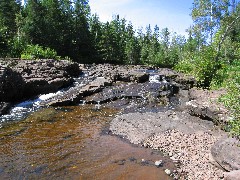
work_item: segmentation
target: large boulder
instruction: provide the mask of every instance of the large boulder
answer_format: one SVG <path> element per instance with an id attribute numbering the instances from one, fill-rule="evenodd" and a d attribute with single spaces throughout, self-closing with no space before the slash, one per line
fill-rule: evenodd
<path id="1" fill-rule="evenodd" d="M 211 150 L 211 153 L 215 161 L 223 168 L 228 171 L 239 170 L 240 170 L 240 141 L 234 138 L 223 138 L 221 139 L 215 143 Z"/>
<path id="2" fill-rule="evenodd" d="M 225 172 L 224 175 L 224 179 L 227 180 L 240 180 L 240 170 L 236 170 L 229 172 Z"/>

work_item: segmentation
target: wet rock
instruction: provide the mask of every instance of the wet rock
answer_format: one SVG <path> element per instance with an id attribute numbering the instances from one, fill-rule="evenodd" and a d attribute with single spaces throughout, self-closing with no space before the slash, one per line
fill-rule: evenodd
<path id="1" fill-rule="evenodd" d="M 211 153 L 215 161 L 223 168 L 228 171 L 236 170 L 240 170 L 240 141 L 234 138 L 225 138 L 221 139 L 215 143 L 211 150 Z"/>
<path id="2" fill-rule="evenodd" d="M 126 160 L 124 159 L 120 160 L 116 160 L 113 162 L 119 165 L 124 165 L 126 162 Z"/>
<path id="3" fill-rule="evenodd" d="M 224 180 L 240 180 L 240 170 L 236 170 L 229 172 L 225 172 L 224 175 Z"/>
<path id="4" fill-rule="evenodd" d="M 80 101 L 86 96 L 92 95 L 92 94 L 100 92 L 106 85 L 110 85 L 112 80 L 106 79 L 103 77 L 97 77 L 92 81 L 85 85 L 77 85 L 70 88 L 69 89 L 50 98 L 40 104 L 42 106 L 57 106 L 70 105 L 74 105 L 79 104 Z"/>
<path id="5" fill-rule="evenodd" d="M 130 157 L 129 160 L 131 162 L 136 162 L 138 160 L 136 158 L 132 157 Z M 144 159 L 143 158 L 143 160 L 144 160 Z"/>
<path id="6" fill-rule="evenodd" d="M 141 165 L 143 166 L 147 166 L 151 165 L 151 161 L 143 159 L 141 161 Z"/>
<path id="7" fill-rule="evenodd" d="M 8 112 L 12 106 L 12 104 L 8 102 L 0 102 L 0 115 L 6 114 Z"/>
<path id="8" fill-rule="evenodd" d="M 103 102 L 107 102 L 118 99 L 125 98 L 131 98 L 129 99 L 136 98 L 141 98 L 147 101 L 158 101 L 158 97 L 160 97 L 167 96 L 171 94 L 171 92 L 167 90 L 164 91 L 164 88 L 165 84 L 159 83 L 131 83 L 129 84 L 125 84 L 117 85 L 110 87 L 104 88 L 102 92 L 87 98 L 86 100 L 92 102 L 98 102 L 96 101 Z"/>

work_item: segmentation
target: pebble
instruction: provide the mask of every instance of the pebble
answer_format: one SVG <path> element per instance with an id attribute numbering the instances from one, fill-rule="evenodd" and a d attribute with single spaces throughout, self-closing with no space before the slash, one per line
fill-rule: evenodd
<path id="1" fill-rule="evenodd" d="M 169 175 L 171 174 L 171 171 L 168 169 L 166 169 L 165 172 L 168 176 Z"/>
<path id="2" fill-rule="evenodd" d="M 164 132 L 163 134 L 159 133 L 159 134 L 152 137 L 145 141 L 152 148 L 157 148 L 162 151 L 167 152 L 167 154 L 174 163 L 177 169 L 177 173 L 173 172 L 168 169 L 164 172 L 175 179 L 180 178 L 192 180 L 193 179 L 206 179 L 217 180 L 223 178 L 223 171 L 217 168 L 213 165 L 209 163 L 209 153 L 211 153 L 211 146 L 215 143 L 218 138 L 214 136 L 207 133 L 202 132 L 198 132 L 191 134 L 187 135 L 176 130 L 171 132 Z M 193 139 L 196 137 L 198 139 Z M 168 144 L 170 141 L 170 145 Z"/>
<path id="3" fill-rule="evenodd" d="M 158 160 L 160 161 L 155 161 L 155 166 L 159 167 L 160 166 L 163 164 L 162 160 Z"/>

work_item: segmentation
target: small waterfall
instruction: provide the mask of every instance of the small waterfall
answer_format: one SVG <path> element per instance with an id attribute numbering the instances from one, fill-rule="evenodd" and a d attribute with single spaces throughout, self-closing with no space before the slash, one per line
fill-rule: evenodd
<path id="1" fill-rule="evenodd" d="M 60 90 L 55 93 L 50 93 L 41 95 L 35 99 L 28 100 L 17 104 L 10 110 L 9 114 L 4 115 L 0 116 L 0 127 L 1 129 L 1 124 L 8 121 L 22 120 L 23 119 L 29 114 L 38 110 L 41 108 L 40 104 L 45 101 L 49 99 L 56 97 L 54 96 L 59 96 L 63 95 L 66 90 L 71 88 L 75 86 L 80 86 L 80 87 L 86 84 L 87 84 L 88 80 L 87 78 L 88 76 L 87 74 L 83 74 L 78 77 L 79 78 L 74 78 L 74 84 L 68 88 Z M 84 105 L 85 104 L 85 100 L 81 103 Z"/>
<path id="2" fill-rule="evenodd" d="M 80 100 L 79 106 L 80 105 L 85 105 L 86 103 L 86 101 L 84 100 Z"/>
<path id="3" fill-rule="evenodd" d="M 4 115 L 0 116 L 0 123 L 1 123 L 12 120 L 20 120 L 26 117 L 29 113 L 34 112 L 40 109 L 41 108 L 39 105 L 41 102 L 46 100 L 56 95 L 58 95 L 62 93 L 62 91 L 57 91 L 59 92 L 46 94 L 41 95 L 37 98 L 32 100 L 28 100 L 17 104 L 10 110 L 9 114 Z"/>
<path id="4" fill-rule="evenodd" d="M 97 104 L 95 106 L 96 109 L 99 110 L 101 106 L 100 101 L 97 101 Z"/>

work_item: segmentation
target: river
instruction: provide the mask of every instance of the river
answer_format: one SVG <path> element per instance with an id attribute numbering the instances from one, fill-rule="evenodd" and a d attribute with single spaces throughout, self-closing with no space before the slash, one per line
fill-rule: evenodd
<path id="1" fill-rule="evenodd" d="M 84 105 L 79 106 L 55 108 L 43 108 L 31 114 L 23 120 L 5 123 L 0 132 L 0 179 L 171 179 L 163 170 L 168 169 L 173 170 L 174 166 L 168 158 L 163 156 L 160 152 L 132 145 L 126 140 L 108 133 L 107 127 L 112 118 L 120 111 L 118 110 L 101 107 L 100 109 L 95 107 L 95 105 Z M 164 163 L 162 167 L 156 167 L 153 162 L 163 159 Z"/>

